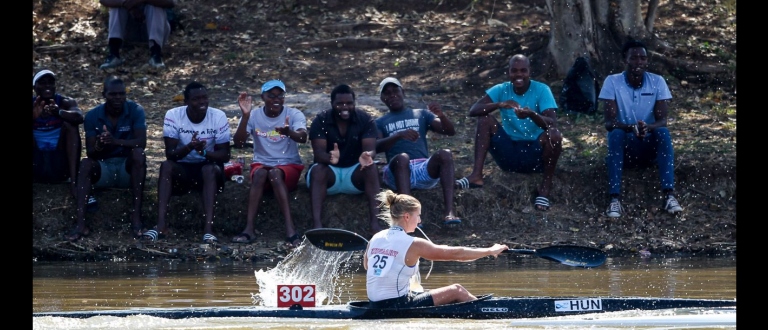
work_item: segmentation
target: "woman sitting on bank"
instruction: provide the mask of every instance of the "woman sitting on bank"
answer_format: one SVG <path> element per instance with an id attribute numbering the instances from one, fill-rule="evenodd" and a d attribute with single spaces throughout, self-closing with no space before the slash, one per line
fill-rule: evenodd
<path id="1" fill-rule="evenodd" d="M 416 292 L 411 290 L 411 279 L 418 276 L 420 258 L 438 261 L 471 261 L 488 256 L 495 256 L 508 249 L 508 245 L 496 244 L 489 248 L 474 248 L 457 246 L 437 245 L 428 240 L 408 235 L 414 231 L 421 221 L 421 204 L 417 199 L 409 195 L 395 193 L 389 189 L 377 194 L 377 200 L 381 202 L 379 217 L 389 223 L 390 227 L 375 234 L 370 241 L 364 256 L 364 266 L 367 271 L 367 294 L 372 306 L 376 308 L 395 308 L 433 306 L 476 300 L 477 298 L 459 284 L 455 284 L 430 290 L 425 292 Z"/>

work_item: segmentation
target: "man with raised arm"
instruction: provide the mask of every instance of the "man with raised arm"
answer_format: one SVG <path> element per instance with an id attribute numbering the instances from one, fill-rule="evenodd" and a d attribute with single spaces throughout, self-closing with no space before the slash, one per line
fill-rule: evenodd
<path id="1" fill-rule="evenodd" d="M 447 149 L 442 149 L 430 155 L 426 137 L 428 131 L 449 136 L 455 135 L 454 125 L 442 110 L 440 104 L 431 101 L 427 109 L 414 109 L 405 105 L 405 93 L 399 80 L 391 76 L 381 81 L 378 92 L 381 100 L 388 108 L 389 112 L 375 121 L 380 134 L 377 144 L 376 152 L 385 152 L 388 163 L 383 170 L 383 182 L 401 194 L 410 194 L 412 189 L 431 189 L 441 184 L 443 193 L 444 211 L 442 215 L 442 223 L 446 225 L 456 225 L 462 221 L 456 216 L 454 206 L 454 163 L 451 151 Z"/>
<path id="2" fill-rule="evenodd" d="M 271 191 L 278 203 L 286 228 L 286 243 L 296 248 L 301 242 L 301 235 L 297 232 L 290 212 L 288 192 L 296 190 L 301 173 L 304 168 L 297 144 L 307 142 L 306 117 L 300 110 L 284 105 L 286 86 L 281 80 L 270 80 L 262 85 L 260 96 L 265 105 L 254 108 L 252 98 L 246 93 L 241 93 L 238 98 L 242 117 L 234 136 L 235 147 L 242 147 L 250 136 L 253 140 L 253 158 L 250 171 L 250 183 L 246 224 L 242 232 L 231 239 L 235 243 L 250 243 L 256 238 L 254 222 L 264 194 Z"/>

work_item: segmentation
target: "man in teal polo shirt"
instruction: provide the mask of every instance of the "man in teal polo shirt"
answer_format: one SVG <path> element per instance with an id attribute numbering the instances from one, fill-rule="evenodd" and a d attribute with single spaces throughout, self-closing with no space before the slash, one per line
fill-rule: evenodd
<path id="1" fill-rule="evenodd" d="M 135 239 L 142 235 L 141 211 L 143 196 L 143 190 L 146 174 L 146 157 L 145 153 L 147 130 L 144 108 L 135 102 L 126 99 L 126 85 L 120 78 L 112 76 L 106 79 L 102 94 L 106 101 L 92 109 L 85 115 L 84 124 L 87 157 L 81 160 L 77 181 L 77 225 L 64 237 L 70 241 L 75 241 L 90 234 L 90 230 L 85 224 L 85 206 L 92 187 L 109 187 L 130 188 L 133 194 L 133 210 L 131 218 L 131 232 Z"/>
<path id="2" fill-rule="evenodd" d="M 486 91 L 486 95 L 477 101 L 469 110 L 469 116 L 477 119 L 473 170 L 470 175 L 456 181 L 457 187 L 461 189 L 470 188 L 480 188 L 484 185 L 482 171 L 487 153 L 491 154 L 499 168 L 505 171 L 522 173 L 543 172 L 543 178 L 533 195 L 533 207 L 540 211 L 547 211 L 550 207 L 549 197 L 556 165 L 562 150 L 562 136 L 557 127 L 557 105 L 550 89 L 546 84 L 531 79 L 530 60 L 524 55 L 518 54 L 509 58 L 508 81 L 493 86 Z M 501 124 L 496 120 L 493 114 L 497 109 L 501 114 Z"/>

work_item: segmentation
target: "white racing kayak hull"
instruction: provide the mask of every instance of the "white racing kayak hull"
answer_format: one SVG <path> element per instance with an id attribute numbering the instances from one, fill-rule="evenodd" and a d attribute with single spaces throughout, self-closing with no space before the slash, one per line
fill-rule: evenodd
<path id="1" fill-rule="evenodd" d="M 136 309 L 53 312 L 33 313 L 33 317 L 51 316 L 79 318 L 86 318 L 96 316 L 120 316 L 145 315 L 172 319 L 223 317 L 321 318 L 326 319 L 381 319 L 404 318 L 446 318 L 469 319 L 513 319 L 550 317 L 636 310 L 652 310 L 682 308 L 707 308 L 736 307 L 736 300 L 691 299 L 681 298 L 613 297 L 496 297 L 486 294 L 475 301 L 431 307 L 377 309 L 368 307 L 368 301 L 354 301 L 344 305 L 333 305 L 304 308 L 280 308 L 256 306 L 252 307 L 208 307 L 186 308 L 142 308 Z"/>

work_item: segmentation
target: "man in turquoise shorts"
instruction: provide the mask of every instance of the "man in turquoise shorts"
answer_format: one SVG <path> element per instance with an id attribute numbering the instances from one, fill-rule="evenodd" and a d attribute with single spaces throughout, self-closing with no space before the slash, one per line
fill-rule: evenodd
<path id="1" fill-rule="evenodd" d="M 309 133 L 313 150 L 314 162 L 306 174 L 307 185 L 311 192 L 312 215 L 314 228 L 322 228 L 322 206 L 327 195 L 344 194 L 365 194 L 368 203 L 370 231 L 372 235 L 382 230 L 378 218 L 379 209 L 376 195 L 381 190 L 377 169 L 373 162 L 376 152 L 377 129 L 373 117 L 364 111 L 355 108 L 355 92 L 347 85 L 342 84 L 334 88 L 331 93 L 331 109 L 320 112 L 312 122 Z"/>
<path id="2" fill-rule="evenodd" d="M 483 187 L 482 170 L 486 155 L 490 152 L 498 166 L 505 171 L 522 173 L 543 172 L 544 176 L 533 198 L 533 206 L 540 211 L 547 211 L 550 207 L 549 195 L 551 190 L 555 168 L 562 150 L 562 135 L 556 126 L 557 122 L 556 111 L 557 105 L 550 89 L 546 84 L 530 79 L 530 61 L 526 56 L 519 54 L 510 58 L 508 73 L 509 81 L 498 84 L 486 90 L 486 94 L 470 108 L 469 116 L 477 119 L 473 171 L 469 176 L 455 181 L 460 189 Z M 499 110 L 501 115 L 501 125 L 492 114 L 494 110 Z"/>

